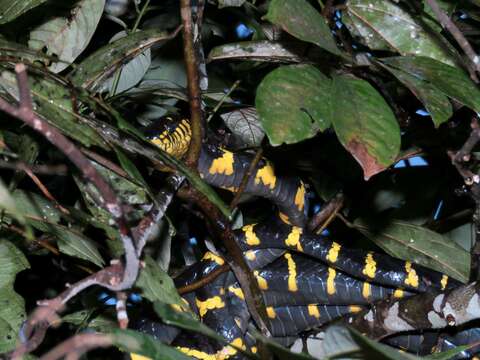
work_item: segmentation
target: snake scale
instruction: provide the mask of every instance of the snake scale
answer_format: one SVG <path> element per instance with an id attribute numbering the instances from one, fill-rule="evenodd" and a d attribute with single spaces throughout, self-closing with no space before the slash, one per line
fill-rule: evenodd
<path id="1" fill-rule="evenodd" d="M 306 230 L 305 201 L 306 192 L 305 185 L 298 177 L 278 176 L 272 163 L 261 158 L 248 180 L 243 192 L 266 198 L 276 205 L 279 213 L 262 223 L 245 225 L 233 233 L 254 276 L 262 293 L 268 317 L 268 326 L 274 339 L 285 345 L 290 345 L 305 331 L 319 327 L 347 314 L 362 311 L 374 302 L 391 297 L 400 298 L 432 289 L 444 290 L 457 286 L 459 282 L 433 270 L 383 254 L 349 248 L 324 236 L 312 234 Z M 203 322 L 226 340 L 229 344 L 253 353 L 257 352 L 255 340 L 251 333 L 252 321 L 246 305 L 243 293 L 232 271 L 222 274 L 204 287 L 184 295 L 184 299 Z M 246 153 L 235 153 L 211 144 L 203 144 L 198 163 L 198 173 L 208 184 L 233 192 L 237 191 L 254 157 Z M 162 341 L 173 344 L 184 353 L 198 359 L 218 360 L 242 358 L 241 354 L 233 347 L 219 344 L 202 336 L 184 331 L 143 318 L 137 325 L 138 329 L 152 335 Z M 189 121 L 183 118 L 175 118 L 167 116 L 160 120 L 154 133 L 147 133 L 149 140 L 171 155 L 180 158 L 187 152 L 192 134 Z M 189 285 L 210 274 L 224 264 L 225 259 L 211 252 L 207 252 L 200 261 L 186 268 L 175 280 L 177 287 Z M 403 335 L 392 338 L 391 344 L 409 350 L 417 350 L 424 347 L 424 352 L 431 351 L 431 343 L 438 346 L 438 336 L 426 336 Z M 477 335 L 479 332 L 474 329 L 466 332 L 462 337 L 442 339 L 444 347 Z M 132 354 L 134 360 L 140 356 Z"/>

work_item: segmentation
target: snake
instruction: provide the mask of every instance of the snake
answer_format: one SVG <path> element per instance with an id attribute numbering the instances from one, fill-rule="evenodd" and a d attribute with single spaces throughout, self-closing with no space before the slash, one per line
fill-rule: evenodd
<path id="1" fill-rule="evenodd" d="M 325 236 L 312 233 L 306 229 L 306 185 L 299 177 L 277 174 L 273 163 L 263 158 L 250 169 L 254 156 L 250 153 L 230 151 L 216 144 L 204 142 L 200 151 L 197 168 L 200 177 L 208 184 L 234 193 L 238 191 L 245 176 L 250 175 L 243 189 L 244 193 L 269 199 L 276 207 L 277 213 L 261 223 L 248 224 L 234 231 L 234 236 L 257 283 L 262 295 L 268 319 L 267 325 L 274 340 L 283 345 L 291 345 L 302 333 L 320 327 L 346 315 L 363 311 L 376 302 L 390 298 L 402 298 L 434 289 L 443 291 L 456 287 L 460 282 L 443 274 L 414 263 L 376 252 L 350 248 Z M 225 272 L 203 287 L 183 296 L 193 313 L 204 323 L 225 339 L 225 343 L 221 344 L 194 333 L 183 331 L 152 320 L 143 319 L 137 323 L 136 328 L 174 346 L 184 353 L 197 359 L 216 360 L 243 358 L 238 349 L 257 353 L 256 342 L 251 330 L 254 326 L 246 305 L 243 291 L 232 272 Z M 180 159 L 187 153 L 192 136 L 190 120 L 176 116 L 165 116 L 156 123 L 154 130 L 149 129 L 144 133 L 150 142 L 169 154 Z M 201 260 L 186 268 L 175 280 L 176 287 L 189 285 L 212 273 L 225 263 L 225 258 L 208 250 Z M 405 335 L 391 338 L 390 344 L 409 350 L 414 350 L 415 341 L 420 341 L 418 336 Z M 473 332 L 467 332 L 463 338 L 470 337 Z"/>

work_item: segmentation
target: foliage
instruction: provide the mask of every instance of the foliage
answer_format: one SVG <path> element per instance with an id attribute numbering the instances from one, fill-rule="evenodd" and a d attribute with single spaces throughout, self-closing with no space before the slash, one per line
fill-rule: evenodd
<path id="1" fill-rule="evenodd" d="M 480 111 L 480 90 L 468 66 L 470 62 L 424 1 L 356 0 L 323 1 L 297 0 L 207 0 L 201 32 L 209 86 L 202 90 L 202 105 L 211 118 L 208 135 L 235 151 L 263 147 L 266 156 L 283 172 L 299 176 L 309 184 L 310 216 L 340 191 L 348 201 L 327 229 L 335 238 L 361 248 L 371 248 L 445 273 L 463 282 L 469 282 L 474 204 L 467 195 L 468 189 L 447 156 L 449 150 L 458 150 L 470 134 L 470 119 Z M 129 224 L 137 224 L 159 200 L 156 194 L 165 187 L 166 167 L 178 171 L 229 217 L 231 195 L 215 192 L 183 162 L 151 147 L 142 133 L 164 114 L 188 114 L 187 91 L 180 26 L 178 1 L 151 1 L 59 0 L 0 0 L 0 97 L 14 104 L 19 97 L 13 64 L 26 62 L 35 111 L 75 143 L 109 182 L 129 212 Z M 53 297 L 63 291 L 65 284 L 81 280 L 123 253 L 119 233 L 109 213 L 98 206 L 99 193 L 62 153 L 32 129 L 2 111 L 0 125 L 0 355 L 12 351 L 23 336 L 22 322 L 39 300 Z M 156 316 L 169 323 L 218 340 L 218 336 L 189 315 L 168 313 L 168 304 L 184 306 L 171 278 L 204 253 L 208 228 L 180 198 L 175 198 L 155 237 L 145 247 L 144 265 L 133 291 L 142 295 L 142 303 L 132 306 L 131 317 Z M 115 347 L 102 356 L 118 357 L 118 351 L 133 352 L 153 358 L 183 359 L 186 355 L 137 331 L 113 329 L 116 320 L 111 308 L 101 302 L 98 289 L 86 289 L 70 302 L 60 330 L 49 330 L 42 351 L 83 330 L 94 329 L 110 335 Z M 306 344 L 310 355 L 293 353 L 259 334 L 259 342 L 280 358 L 347 357 L 398 359 L 414 358 L 340 327 L 328 328 L 321 351 Z M 478 49 L 480 1 L 440 0 L 439 4 L 474 47 Z M 262 200 L 243 201 L 238 208 L 246 224 L 265 218 L 273 209 Z M 473 153 L 470 170 L 477 172 L 477 153 Z M 454 356 L 457 348 L 442 358 Z"/>

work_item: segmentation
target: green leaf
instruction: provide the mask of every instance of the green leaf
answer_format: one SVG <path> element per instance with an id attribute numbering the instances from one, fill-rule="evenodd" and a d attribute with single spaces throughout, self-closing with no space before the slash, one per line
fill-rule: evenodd
<path id="1" fill-rule="evenodd" d="M 57 73 L 63 70 L 71 64 L 83 51 L 89 43 L 96 29 L 102 15 L 105 4 L 105 0 L 79 0 L 70 12 L 69 17 L 53 17 L 46 22 L 35 28 L 30 32 L 29 47 L 36 50 L 46 48 L 48 55 L 56 55 L 60 61 L 52 63 L 48 68 L 53 72 Z"/>
<path id="2" fill-rule="evenodd" d="M 417 19 L 413 18 L 410 14 L 392 1 L 376 0 L 349 0 L 346 4 L 346 10 L 342 19 L 347 27 L 354 36 L 358 37 L 360 41 L 372 49 L 377 50 L 386 50 L 395 51 L 403 55 L 421 55 L 430 57 L 448 64 L 452 64 L 454 60 L 450 57 L 452 52 L 447 44 L 442 44 L 439 39 L 432 36 L 438 36 L 437 33 L 424 29 Z"/>
<path id="3" fill-rule="evenodd" d="M 10 22 L 31 9 L 40 5 L 46 2 L 48 0 L 0 0 L 0 25 Z"/>
<path id="4" fill-rule="evenodd" d="M 159 301 L 154 301 L 154 310 L 159 316 L 165 324 L 177 327 L 186 330 L 195 332 L 206 336 L 225 344 L 227 343 L 225 339 L 219 335 L 214 331 L 192 316 L 192 314 L 185 312 L 174 311 L 170 305 Z"/>
<path id="5" fill-rule="evenodd" d="M 260 117 L 260 121 L 272 145 L 279 145 L 283 143 L 292 144 L 312 137 L 320 130 L 324 130 L 330 126 L 331 116 L 330 100 L 331 96 L 331 80 L 314 67 L 310 65 L 281 66 L 268 74 L 257 88 L 256 101 L 257 110 Z"/>
<path id="6" fill-rule="evenodd" d="M 147 49 L 143 52 L 138 54 L 128 62 L 124 64 L 109 78 L 102 84 L 100 91 L 108 90 L 110 96 L 123 92 L 131 88 L 140 82 L 151 64 L 151 53 L 150 49 Z M 113 36 L 110 43 L 128 35 L 125 31 L 121 31 Z M 116 80 L 118 81 L 115 87 Z"/>
<path id="7" fill-rule="evenodd" d="M 113 344 L 117 346 L 121 350 L 128 353 L 140 354 L 140 355 L 148 357 L 154 360 L 158 359 L 167 360 L 191 360 L 191 357 L 188 356 L 171 346 L 166 345 L 149 335 L 137 332 L 132 330 L 114 329 L 111 333 L 107 334 L 112 337 Z"/>
<path id="8" fill-rule="evenodd" d="M 58 223 L 61 217 L 59 210 L 57 210 L 49 200 L 38 194 L 17 189 L 12 194 L 18 209 L 30 224 L 41 230 L 46 231 L 49 229 L 48 225 L 43 227 L 36 224 L 44 221 L 50 223 Z"/>
<path id="9" fill-rule="evenodd" d="M 105 142 L 99 135 L 95 129 L 84 123 L 81 119 L 83 119 L 74 108 L 73 100 L 74 98 L 72 93 L 66 85 L 61 85 L 48 77 L 29 74 L 30 88 L 33 99 L 37 106 L 36 111 L 46 119 L 50 123 L 62 131 L 66 135 L 78 141 L 88 147 L 95 145 L 107 149 Z M 18 92 L 14 73 L 5 71 L 1 75 L 1 84 L 13 97 L 18 98 Z"/>
<path id="10" fill-rule="evenodd" d="M 341 143 L 353 156 L 362 167 L 364 172 L 364 176 L 366 180 L 390 166 L 395 161 L 400 149 L 400 131 L 399 126 L 392 111 L 383 98 L 367 81 L 350 76 L 336 76 L 333 81 L 334 87 L 332 98 L 336 100 L 332 102 L 334 116 L 332 120 L 335 131 Z"/>
<path id="11" fill-rule="evenodd" d="M 100 267 L 103 267 L 104 261 L 93 241 L 81 234 L 73 231 L 63 226 L 58 225 L 54 225 L 51 232 L 56 236 L 59 249 L 62 253 L 75 257 L 89 261 Z"/>
<path id="12" fill-rule="evenodd" d="M 19 222 L 22 224 L 26 224 L 25 214 L 22 210 L 18 205 L 15 199 L 10 192 L 3 182 L 0 177 L 0 209 L 5 210 Z"/>
<path id="13" fill-rule="evenodd" d="M 156 198 L 155 197 L 150 187 L 143 177 L 142 175 L 133 162 L 124 153 L 119 147 L 115 147 L 114 149 L 118 159 L 123 169 L 127 172 L 129 176 L 142 186 L 152 199 Z"/>
<path id="14" fill-rule="evenodd" d="M 449 120 L 453 113 L 452 105 L 449 100 L 437 87 L 426 81 L 420 79 L 406 72 L 387 66 L 383 66 L 383 68 L 390 72 L 394 76 L 402 83 L 425 105 L 426 109 L 430 114 L 433 121 L 436 127 Z"/>
<path id="15" fill-rule="evenodd" d="M 13 350 L 16 346 L 18 333 L 22 324 L 26 319 L 24 299 L 14 291 L 14 284 L 16 276 L 19 272 L 30 267 L 26 258 L 13 244 L 5 240 L 0 240 L 0 354 Z"/>
<path id="16" fill-rule="evenodd" d="M 246 107 L 228 112 L 220 115 L 222 119 L 231 132 L 244 143 L 249 146 L 260 146 L 265 134 L 261 126 L 255 107 Z"/>
<path id="17" fill-rule="evenodd" d="M 71 313 L 62 317 L 62 322 L 72 324 L 77 326 L 81 329 L 92 329 L 99 332 L 109 332 L 113 328 L 117 327 L 118 325 L 114 317 L 109 317 L 105 315 L 96 315 L 94 311 L 81 310 L 73 313 Z"/>
<path id="18" fill-rule="evenodd" d="M 136 285 L 143 290 L 142 295 L 153 302 L 158 301 L 170 304 L 179 304 L 184 305 L 177 291 L 173 281 L 149 255 L 144 258 L 145 266 L 140 273 Z"/>
<path id="19" fill-rule="evenodd" d="M 475 111 L 480 113 L 480 91 L 477 86 L 473 83 L 469 77 L 462 69 L 448 65 L 426 57 L 411 56 L 407 57 L 393 57 L 380 60 L 388 66 L 401 70 L 419 79 L 430 83 L 450 98 L 454 99 Z"/>
<path id="20" fill-rule="evenodd" d="M 104 83 L 114 72 L 130 60 L 143 53 L 152 46 L 165 41 L 171 38 L 171 34 L 151 29 L 153 30 L 139 31 L 119 39 L 111 43 L 100 48 L 80 63 L 76 69 L 72 72 L 71 79 L 74 84 L 80 87 L 83 87 L 92 91 L 98 91 L 100 85 Z"/>
<path id="21" fill-rule="evenodd" d="M 272 0 L 269 5 L 268 12 L 265 17 L 269 21 L 279 26 L 287 32 L 301 40 L 315 44 L 335 55 L 342 55 L 333 38 L 331 31 L 324 18 L 320 15 L 316 9 L 305 0 Z"/>
<path id="22" fill-rule="evenodd" d="M 349 328 L 349 331 L 352 337 L 359 345 L 363 351 L 368 351 L 370 356 L 366 358 L 368 358 L 391 360 L 409 360 L 420 359 L 419 357 L 403 352 L 386 345 L 374 340 L 368 338 L 352 328 Z"/>
<path id="23" fill-rule="evenodd" d="M 367 359 L 390 360 L 412 360 L 421 358 L 399 351 L 399 350 L 370 339 L 360 334 L 354 330 L 338 325 L 332 325 L 327 328 L 321 344 L 318 349 L 314 348 L 315 353 L 310 354 L 317 358 L 322 359 Z"/>
<path id="24" fill-rule="evenodd" d="M 208 57 L 208 61 L 219 60 L 242 60 L 257 61 L 272 62 L 295 63 L 301 62 L 301 57 L 286 45 L 280 42 L 264 41 L 246 41 L 235 43 L 230 43 L 218 46 L 211 50 Z"/>
<path id="25" fill-rule="evenodd" d="M 355 227 L 367 237 L 380 247 L 386 251 L 389 255 L 416 263 L 440 272 L 444 273 L 465 283 L 468 282 L 470 270 L 470 256 L 468 252 L 447 237 L 418 225 L 414 225 L 401 221 L 390 221 L 386 224 L 372 224 L 361 221 L 355 221 Z"/>
<path id="26" fill-rule="evenodd" d="M 158 314 L 165 324 L 170 325 L 186 330 L 195 332 L 206 336 L 226 345 L 229 345 L 227 341 L 221 336 L 198 320 L 194 319 L 188 312 L 181 312 L 174 310 L 167 304 L 157 301 L 154 304 L 154 311 Z M 256 356 L 242 349 L 233 346 L 242 354 L 249 358 L 256 359 Z"/>
<path id="27" fill-rule="evenodd" d="M 257 332 L 254 332 L 253 335 L 257 342 L 262 342 L 274 356 L 280 360 L 313 360 L 316 358 L 309 355 L 311 354 L 306 354 L 302 352 L 296 353 L 291 351 L 287 348 L 284 347 L 275 341 Z"/>
<path id="28" fill-rule="evenodd" d="M 447 360 L 452 359 L 458 354 L 463 351 L 470 349 L 473 345 L 456 345 L 454 348 L 444 351 L 436 353 L 433 353 L 429 355 L 423 357 L 423 359 L 434 360 Z"/>

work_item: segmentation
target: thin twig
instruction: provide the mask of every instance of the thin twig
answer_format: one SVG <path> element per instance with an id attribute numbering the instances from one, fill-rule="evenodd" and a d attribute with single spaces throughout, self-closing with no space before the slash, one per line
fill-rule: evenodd
<path id="1" fill-rule="evenodd" d="M 31 165 L 21 161 L 15 162 L 0 160 L 0 168 L 6 169 L 10 169 L 18 171 L 23 171 L 27 168 L 33 173 L 45 175 L 65 176 L 68 172 L 68 167 L 65 165 Z"/>
<path id="2" fill-rule="evenodd" d="M 40 180 L 30 169 L 28 166 L 25 166 L 23 170 L 32 180 L 37 186 L 40 190 L 45 196 L 46 198 L 52 202 L 55 208 L 56 208 L 63 213 L 68 215 L 70 214 L 69 210 L 68 210 L 59 203 L 46 187 Z"/>
<path id="3" fill-rule="evenodd" d="M 96 348 L 100 348 L 109 347 L 113 345 L 113 340 L 111 336 L 103 334 L 97 333 L 92 334 L 82 334 L 76 335 L 66 340 L 57 346 L 46 354 L 40 357 L 39 360 L 55 360 L 60 359 L 72 353 L 78 356 Z"/>
<path id="4" fill-rule="evenodd" d="M 458 44 L 462 49 L 471 62 L 471 66 L 467 66 L 472 79 L 473 80 L 478 83 L 478 78 L 474 71 L 480 72 L 480 59 L 468 41 L 462 33 L 450 18 L 447 14 L 444 13 L 438 4 L 436 0 L 426 0 L 426 2 L 432 10 L 435 16 L 442 26 L 444 28 L 451 34 Z"/>
<path id="5" fill-rule="evenodd" d="M 254 158 L 252 160 L 246 173 L 245 173 L 237 190 L 235 193 L 235 195 L 230 204 L 230 209 L 234 209 L 237 206 L 241 196 L 243 193 L 247 185 L 250 178 L 254 172 L 255 169 L 258 163 L 261 159 L 263 154 L 263 148 L 260 147 L 257 151 Z"/>
<path id="6" fill-rule="evenodd" d="M 192 188 L 187 189 L 180 189 L 178 194 L 182 197 L 194 202 L 200 208 L 204 211 L 209 221 L 210 229 L 214 236 L 221 240 L 227 251 L 229 258 L 227 256 L 227 262 L 234 273 L 241 287 L 244 294 L 247 307 L 253 319 L 256 323 L 259 329 L 266 335 L 271 335 L 266 324 L 268 319 L 265 306 L 263 300 L 257 281 L 250 270 L 243 256 L 243 253 L 235 240 L 233 232 L 229 223 L 217 207 L 210 203 L 206 197 Z"/>
<path id="7" fill-rule="evenodd" d="M 116 164 L 108 159 L 90 150 L 85 148 L 81 148 L 81 151 L 90 158 L 120 176 L 125 178 L 129 178 L 129 174 Z"/>
<path id="8" fill-rule="evenodd" d="M 192 13 L 190 0 L 180 0 L 180 10 L 183 27 L 183 34 L 184 54 L 187 79 L 187 86 L 190 109 L 190 116 L 192 133 L 192 137 L 186 159 L 186 163 L 193 169 L 197 169 L 197 164 L 200 153 L 204 134 L 201 104 L 201 92 L 199 82 L 198 63 L 194 47 L 194 39 Z"/>
<path id="9" fill-rule="evenodd" d="M 197 290 L 212 282 L 219 276 L 224 273 L 229 271 L 230 267 L 225 263 L 218 268 L 212 271 L 212 272 L 196 281 L 190 284 L 177 288 L 178 293 L 181 295 Z"/>
<path id="10" fill-rule="evenodd" d="M 97 189 L 102 198 L 102 204 L 116 222 L 125 252 L 125 266 L 120 263 L 107 267 L 95 274 L 88 277 L 69 288 L 57 298 L 39 303 L 40 307 L 36 309 L 32 318 L 27 321 L 27 340 L 38 323 L 45 323 L 50 324 L 55 315 L 69 299 L 88 287 L 94 285 L 100 285 L 115 291 L 123 290 L 131 287 L 137 278 L 140 263 L 136 252 L 135 245 L 125 218 L 122 207 L 117 198 L 115 192 L 90 162 L 73 143 L 58 130 L 47 122 L 36 115 L 33 110 L 33 106 L 28 83 L 26 68 L 24 64 L 16 64 L 15 69 L 21 102 L 17 108 L 0 97 L 0 110 L 4 111 L 22 121 L 40 133 L 49 141 L 66 155 L 77 167 L 82 173 L 85 179 L 89 180 Z M 21 350 L 32 349 L 32 345 L 27 342 L 19 347 L 15 353 L 22 355 Z M 38 339 L 33 333 L 33 338 Z"/>
<path id="11" fill-rule="evenodd" d="M 238 80 L 234 82 L 234 83 L 230 88 L 222 97 L 216 105 L 208 117 L 206 121 L 207 125 L 208 124 L 215 114 L 223 104 L 226 99 L 238 86 L 240 84 L 240 80 Z"/>
<path id="12" fill-rule="evenodd" d="M 122 281 L 111 285 L 113 290 L 122 290 L 131 287 L 136 279 L 139 267 L 139 261 L 135 251 L 133 240 L 130 234 L 130 230 L 125 219 L 122 208 L 113 190 L 91 163 L 72 142 L 68 139 L 58 130 L 47 122 L 36 115 L 32 110 L 32 104 L 26 104 L 22 101 L 31 101 L 28 83 L 26 68 L 24 64 L 16 64 L 15 69 L 20 94 L 22 94 L 19 107 L 15 107 L 4 100 L 0 98 L 0 109 L 21 120 L 35 130 L 41 133 L 49 141 L 64 153 L 77 167 L 82 172 L 83 176 L 93 184 L 101 195 L 104 207 L 111 215 L 117 224 L 125 252 L 126 264 L 125 273 Z"/>
<path id="13" fill-rule="evenodd" d="M 312 232 L 321 233 L 331 222 L 336 216 L 340 210 L 343 206 L 344 202 L 344 197 L 342 193 L 339 193 L 326 204 L 323 207 L 321 211 L 320 211 L 312 217 L 307 226 L 308 230 Z M 319 229 L 315 231 L 318 227 Z"/>
<path id="14" fill-rule="evenodd" d="M 122 291 L 116 293 L 116 306 L 117 320 L 120 328 L 125 330 L 128 326 L 129 321 L 126 304 L 128 297 L 126 292 Z"/>

